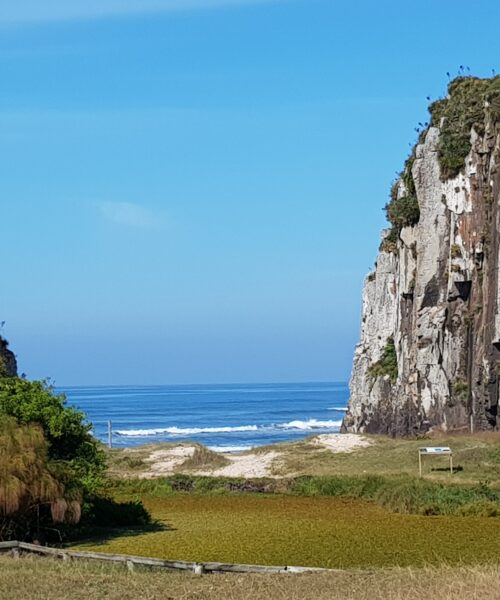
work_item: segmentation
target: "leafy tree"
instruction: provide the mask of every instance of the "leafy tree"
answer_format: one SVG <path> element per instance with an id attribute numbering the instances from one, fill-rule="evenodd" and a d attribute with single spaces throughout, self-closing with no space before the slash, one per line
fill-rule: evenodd
<path id="1" fill-rule="evenodd" d="M 102 477 L 105 467 L 104 454 L 98 443 L 91 435 L 91 425 L 85 421 L 85 415 L 73 407 L 67 406 L 64 394 L 55 394 L 52 387 L 45 381 L 30 381 L 19 378 L 0 378 L 0 415 L 12 416 L 21 426 L 35 423 L 41 426 L 48 445 L 48 456 L 50 460 L 56 461 L 70 473 L 84 492 L 93 492 L 98 489 L 102 482 Z"/>

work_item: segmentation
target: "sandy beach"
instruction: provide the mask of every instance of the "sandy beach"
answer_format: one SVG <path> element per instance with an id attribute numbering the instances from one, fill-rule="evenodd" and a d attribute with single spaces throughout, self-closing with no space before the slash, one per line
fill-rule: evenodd
<path id="1" fill-rule="evenodd" d="M 190 466 L 189 473 L 196 475 L 247 478 L 272 477 L 283 477 L 282 469 L 286 446 L 278 444 L 241 452 L 211 454 L 220 458 L 225 464 L 221 466 L 208 464 L 197 469 Z M 163 448 L 151 447 L 144 455 L 142 459 L 145 466 L 137 476 L 148 479 L 182 473 L 184 463 L 193 457 L 200 445 L 194 443 L 186 442 L 175 445 L 169 445 Z M 310 446 L 311 452 L 320 451 L 328 451 L 332 453 L 350 453 L 370 445 L 370 441 L 362 435 L 337 433 L 335 434 L 323 434 L 307 439 L 304 443 Z M 123 451 L 133 453 L 133 448 Z"/>

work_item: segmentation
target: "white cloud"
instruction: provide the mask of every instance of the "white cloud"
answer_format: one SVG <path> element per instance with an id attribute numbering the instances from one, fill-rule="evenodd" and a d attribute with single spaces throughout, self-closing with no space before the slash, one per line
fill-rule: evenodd
<path id="1" fill-rule="evenodd" d="M 101 18 L 106 17 L 149 13 L 193 10 L 198 9 L 211 9 L 229 7 L 235 7 L 252 4 L 277 3 L 285 0 L 0 0 L 1 4 L 0 15 L 0 24 L 28 23 Z"/>
<path id="2" fill-rule="evenodd" d="M 125 202 L 100 202 L 97 206 L 103 216 L 108 220 L 114 223 L 125 226 L 146 229 L 162 229 L 166 224 L 166 216 L 161 212 L 157 212 L 135 203 Z"/>

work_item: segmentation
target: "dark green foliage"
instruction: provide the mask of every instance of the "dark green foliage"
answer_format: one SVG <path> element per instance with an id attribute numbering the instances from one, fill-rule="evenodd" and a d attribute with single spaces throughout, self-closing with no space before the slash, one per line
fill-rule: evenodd
<path id="1" fill-rule="evenodd" d="M 0 335 L 0 378 L 10 377 L 16 374 L 15 371 L 16 367 L 14 357 L 12 353 L 9 349 L 7 340 Z"/>
<path id="2" fill-rule="evenodd" d="M 122 502 L 117 501 L 109 497 L 97 496 L 92 496 L 86 500 L 82 514 L 82 527 L 142 527 L 151 524 L 151 516 L 139 500 L 133 500 Z"/>
<path id="3" fill-rule="evenodd" d="M 381 358 L 380 360 L 370 366 L 368 370 L 369 375 L 375 380 L 379 377 L 389 376 L 391 382 L 393 383 L 397 380 L 398 372 L 397 356 L 394 339 L 391 335 L 388 339 Z"/>
<path id="4" fill-rule="evenodd" d="M 441 128 L 438 150 L 438 155 L 441 171 L 441 177 L 443 181 L 454 177 L 462 171 L 465 165 L 465 159 L 471 149 L 470 139 L 472 127 L 479 134 L 483 134 L 485 126 L 485 100 L 496 102 L 500 92 L 500 78 L 484 79 L 473 77 L 458 77 L 449 84 L 448 91 L 448 98 L 437 101 L 430 105 L 429 110 L 431 114 L 431 125 Z"/>
<path id="5" fill-rule="evenodd" d="M 371 475 L 364 477 L 328 476 L 304 476 L 295 480 L 292 487 L 292 491 L 297 494 L 307 496 L 324 496 L 374 499 L 381 488 L 386 485 L 386 481 L 383 477 L 376 475 Z"/>
<path id="6" fill-rule="evenodd" d="M 388 235 L 382 242 L 380 250 L 387 252 L 395 252 L 397 248 L 397 243 L 400 238 L 400 233 L 403 227 L 416 225 L 420 217 L 420 211 L 416 193 L 416 190 L 412 174 L 412 168 L 415 158 L 413 153 L 407 160 L 401 176 L 405 189 L 405 193 L 403 197 L 398 197 L 398 181 L 391 187 L 390 200 L 385 207 L 387 220 L 392 226 Z"/>
<path id="7" fill-rule="evenodd" d="M 469 391 L 469 387 L 466 381 L 462 379 L 457 379 L 452 385 L 452 394 L 456 399 L 463 400 L 467 398 Z"/>
<path id="8" fill-rule="evenodd" d="M 275 493 L 278 489 L 277 480 L 264 478 L 260 479 L 252 479 L 228 477 L 216 477 L 178 474 L 162 478 L 147 480 L 116 480 L 112 491 L 116 494 L 152 494 L 158 497 L 169 496 L 176 493 L 203 494 L 246 493 Z"/>
<path id="9" fill-rule="evenodd" d="M 64 395 L 56 395 L 46 382 L 38 381 L 33 382 L 19 378 L 0 379 L 0 414 L 13 416 L 19 424 L 37 423 L 41 426 L 48 444 L 49 458 L 60 463 L 61 467 L 72 473 L 75 479 L 84 491 L 91 492 L 100 486 L 105 466 L 104 454 L 98 443 L 90 433 L 91 425 L 85 421 L 84 414 L 72 407 L 66 406 Z"/>
<path id="10" fill-rule="evenodd" d="M 395 230 L 400 232 L 403 227 L 417 224 L 420 216 L 420 210 L 416 196 L 410 195 L 393 200 L 385 206 L 387 218 Z"/>

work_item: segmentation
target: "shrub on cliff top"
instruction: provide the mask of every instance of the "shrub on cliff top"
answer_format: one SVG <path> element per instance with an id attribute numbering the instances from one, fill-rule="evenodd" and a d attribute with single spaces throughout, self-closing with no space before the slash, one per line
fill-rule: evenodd
<path id="1" fill-rule="evenodd" d="M 489 79 L 482 79 L 474 77 L 458 77 L 451 82 L 448 87 L 448 97 L 432 103 L 429 108 L 431 116 L 431 124 L 441 129 L 438 148 L 438 156 L 441 172 L 441 179 L 445 181 L 456 176 L 464 169 L 466 157 L 471 149 L 470 137 L 472 127 L 480 135 L 484 133 L 485 119 L 485 101 L 496 101 L 500 93 L 500 77 Z"/>
<path id="2" fill-rule="evenodd" d="M 10 376 L 9 360 L 8 358 L 11 353 L 9 349 L 7 340 L 0 335 L 0 378 L 6 377 Z"/>

